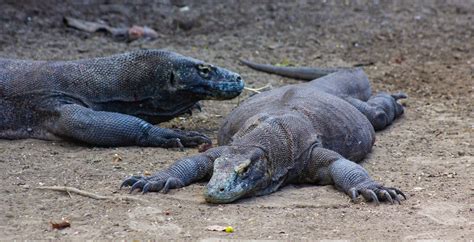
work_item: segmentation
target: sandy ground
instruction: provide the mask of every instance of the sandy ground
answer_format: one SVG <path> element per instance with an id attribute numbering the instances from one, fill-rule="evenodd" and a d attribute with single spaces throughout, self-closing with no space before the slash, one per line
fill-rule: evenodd
<path id="1" fill-rule="evenodd" d="M 194 149 L 187 149 L 183 152 L 158 148 L 125 147 L 121 148 L 94 148 L 72 143 L 34 140 L 0 140 L 0 179 L 4 182 L 0 190 L 0 239 L 33 239 L 187 238 L 207 240 L 230 239 L 277 239 L 281 240 L 320 239 L 474 239 L 474 168 L 473 147 L 474 3 L 469 1 L 301 1 L 211 1 L 196 3 L 189 1 L 136 1 L 119 4 L 89 0 L 66 3 L 59 1 L 3 1 L 0 10 L 0 57 L 57 60 L 103 56 L 141 48 L 165 48 L 240 72 L 249 87 L 260 87 L 269 83 L 275 87 L 299 81 L 255 72 L 239 64 L 238 59 L 243 57 L 260 62 L 318 66 L 348 66 L 371 63 L 365 68 L 376 90 L 405 91 L 410 97 L 406 102 L 406 115 L 389 128 L 377 134 L 377 141 L 372 153 L 363 164 L 375 179 L 385 184 L 401 188 L 409 197 L 400 205 L 351 204 L 348 197 L 329 186 L 288 186 L 272 195 L 242 200 L 234 204 L 214 206 L 204 203 L 202 193 L 204 184 L 196 184 L 164 194 L 131 195 L 144 201 L 97 200 L 77 195 L 35 189 L 39 186 L 67 185 L 105 196 L 127 196 L 127 191 L 118 189 L 120 182 L 128 175 L 154 171 L 165 167 L 177 159 L 198 152 Z M 158 39 L 153 41 L 118 42 L 103 34 L 90 34 L 67 28 L 61 23 L 64 15 L 96 21 L 102 20 L 116 26 L 147 25 L 160 32 Z M 225 102 L 203 101 L 203 112 L 164 124 L 203 132 L 215 139 L 220 121 L 231 109 L 248 96 L 247 92 L 238 98 Z M 236 230 L 230 234 L 205 230 L 210 225 L 230 225 Z M 52 230 L 50 222 L 67 218 L 72 227 L 61 230 Z M 188 12 L 180 13 L 177 6 L 182 2 L 190 7 Z"/>

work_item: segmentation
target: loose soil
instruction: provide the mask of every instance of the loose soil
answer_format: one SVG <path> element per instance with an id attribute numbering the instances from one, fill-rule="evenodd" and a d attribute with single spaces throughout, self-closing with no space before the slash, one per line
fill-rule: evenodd
<path id="1" fill-rule="evenodd" d="M 40 186 L 69 186 L 106 196 L 126 196 L 128 191 L 117 189 L 122 180 L 129 175 L 156 171 L 167 166 L 177 159 L 197 153 L 196 149 L 181 151 L 158 148 L 127 147 L 119 148 L 96 148 L 73 143 L 35 140 L 0 140 L 0 178 L 3 182 L 0 199 L 0 238 L 5 239 L 97 239 L 140 238 L 217 240 L 222 239 L 273 239 L 295 241 L 303 239 L 474 239 L 474 167 L 473 148 L 474 5 L 472 1 L 283 1 L 128 1 L 124 2 L 84 0 L 72 1 L 24 1 L 3 0 L 0 9 L 0 57 L 25 59 L 68 60 L 109 55 L 142 48 L 164 48 L 203 60 L 241 73 L 249 87 L 255 88 L 270 84 L 274 87 L 295 83 L 299 81 L 256 72 L 239 64 L 239 57 L 265 63 L 316 66 L 351 66 L 363 63 L 376 91 L 404 91 L 410 96 L 405 102 L 406 114 L 386 130 L 379 132 L 373 152 L 363 163 L 375 180 L 402 189 L 409 198 L 400 205 L 351 203 L 348 197 L 331 186 L 289 186 L 271 195 L 243 200 L 227 205 L 208 205 L 203 200 L 202 193 L 205 183 L 196 184 L 164 194 L 131 195 L 145 201 L 97 200 L 79 195 L 35 189 Z M 62 21 L 63 15 L 93 21 L 103 21 L 113 26 L 145 25 L 159 31 L 159 38 L 153 41 L 138 40 L 130 43 L 119 42 L 102 33 L 89 34 L 65 27 Z M 228 112 L 251 94 L 247 91 L 238 98 L 228 101 L 203 101 L 203 112 L 179 118 L 161 125 L 202 132 L 215 139 L 219 124 Z M 205 230 L 209 225 L 233 226 L 234 234 Z M 60 230 L 52 229 L 50 221 L 60 222 L 63 217 L 70 221 L 71 227 Z M 179 11 L 181 5 L 188 5 L 189 11 Z"/>

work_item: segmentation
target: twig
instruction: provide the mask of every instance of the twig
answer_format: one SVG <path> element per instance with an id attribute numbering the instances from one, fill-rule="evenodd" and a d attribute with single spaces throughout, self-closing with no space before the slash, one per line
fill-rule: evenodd
<path id="1" fill-rule="evenodd" d="M 367 66 L 371 66 L 375 64 L 373 61 L 369 61 L 367 62 L 357 63 L 352 66 L 355 67 L 360 67 Z"/>
<path id="2" fill-rule="evenodd" d="M 257 93 L 261 93 L 261 90 L 263 90 L 267 88 L 269 88 L 272 86 L 269 83 L 265 85 L 265 86 L 257 88 L 254 88 L 244 87 L 245 90 L 247 90 Z"/>
<path id="3" fill-rule="evenodd" d="M 70 198 L 72 198 L 72 194 L 68 191 L 66 191 Z"/>
<path id="4" fill-rule="evenodd" d="M 81 190 L 78 189 L 73 187 L 61 186 L 43 186 L 41 187 L 37 187 L 37 189 L 44 190 L 61 191 L 59 192 L 73 193 L 86 197 L 87 197 L 98 200 L 108 200 L 115 201 L 119 200 L 126 201 L 133 201 L 145 203 L 149 201 L 135 197 L 127 196 L 105 196 L 96 194 Z"/>

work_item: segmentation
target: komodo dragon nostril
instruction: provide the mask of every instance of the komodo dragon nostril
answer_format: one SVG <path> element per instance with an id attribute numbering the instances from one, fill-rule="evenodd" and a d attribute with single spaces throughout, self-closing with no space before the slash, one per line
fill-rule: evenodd
<path id="1" fill-rule="evenodd" d="M 224 192 L 225 189 L 222 187 L 218 190 L 221 192 Z"/>

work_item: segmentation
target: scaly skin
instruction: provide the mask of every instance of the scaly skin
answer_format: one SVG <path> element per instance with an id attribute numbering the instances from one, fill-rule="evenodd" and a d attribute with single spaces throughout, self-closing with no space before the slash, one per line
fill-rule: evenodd
<path id="1" fill-rule="evenodd" d="M 398 188 L 385 187 L 372 180 L 365 169 L 355 162 L 361 161 L 370 151 L 375 141 L 374 129 L 382 129 L 389 125 L 403 113 L 403 108 L 396 99 L 405 98 L 404 94 L 391 95 L 382 93 L 372 96 L 367 76 L 361 69 L 337 70 L 327 75 L 307 83 L 286 86 L 252 96 L 231 112 L 225 120 L 219 132 L 218 139 L 220 146 L 198 155 L 179 160 L 168 168 L 149 177 L 134 176 L 125 180 L 121 186 L 132 186 L 131 190 L 140 189 L 145 193 L 182 187 L 203 179 L 211 177 L 204 193 L 206 201 L 212 203 L 228 203 L 244 197 L 264 195 L 274 192 L 286 184 L 303 183 L 323 185 L 332 184 L 355 200 L 360 195 L 370 201 L 400 202 L 399 195 L 404 196 Z M 316 69 L 312 73 L 321 74 L 320 69 Z M 293 68 L 287 76 L 295 72 Z"/>
<path id="2" fill-rule="evenodd" d="M 122 146 L 129 145 L 169 147 L 196 146 L 203 143 L 210 143 L 209 138 L 196 132 L 190 132 L 160 128 L 152 125 L 168 120 L 187 112 L 198 105 L 198 100 L 209 99 L 230 99 L 240 94 L 243 89 L 243 82 L 239 75 L 228 70 L 210 65 L 198 60 L 167 51 L 157 50 L 141 50 L 107 57 L 72 61 L 33 61 L 0 59 L 0 128 L 0 138 L 9 139 L 35 138 L 48 140 L 69 139 L 99 146 Z"/>

